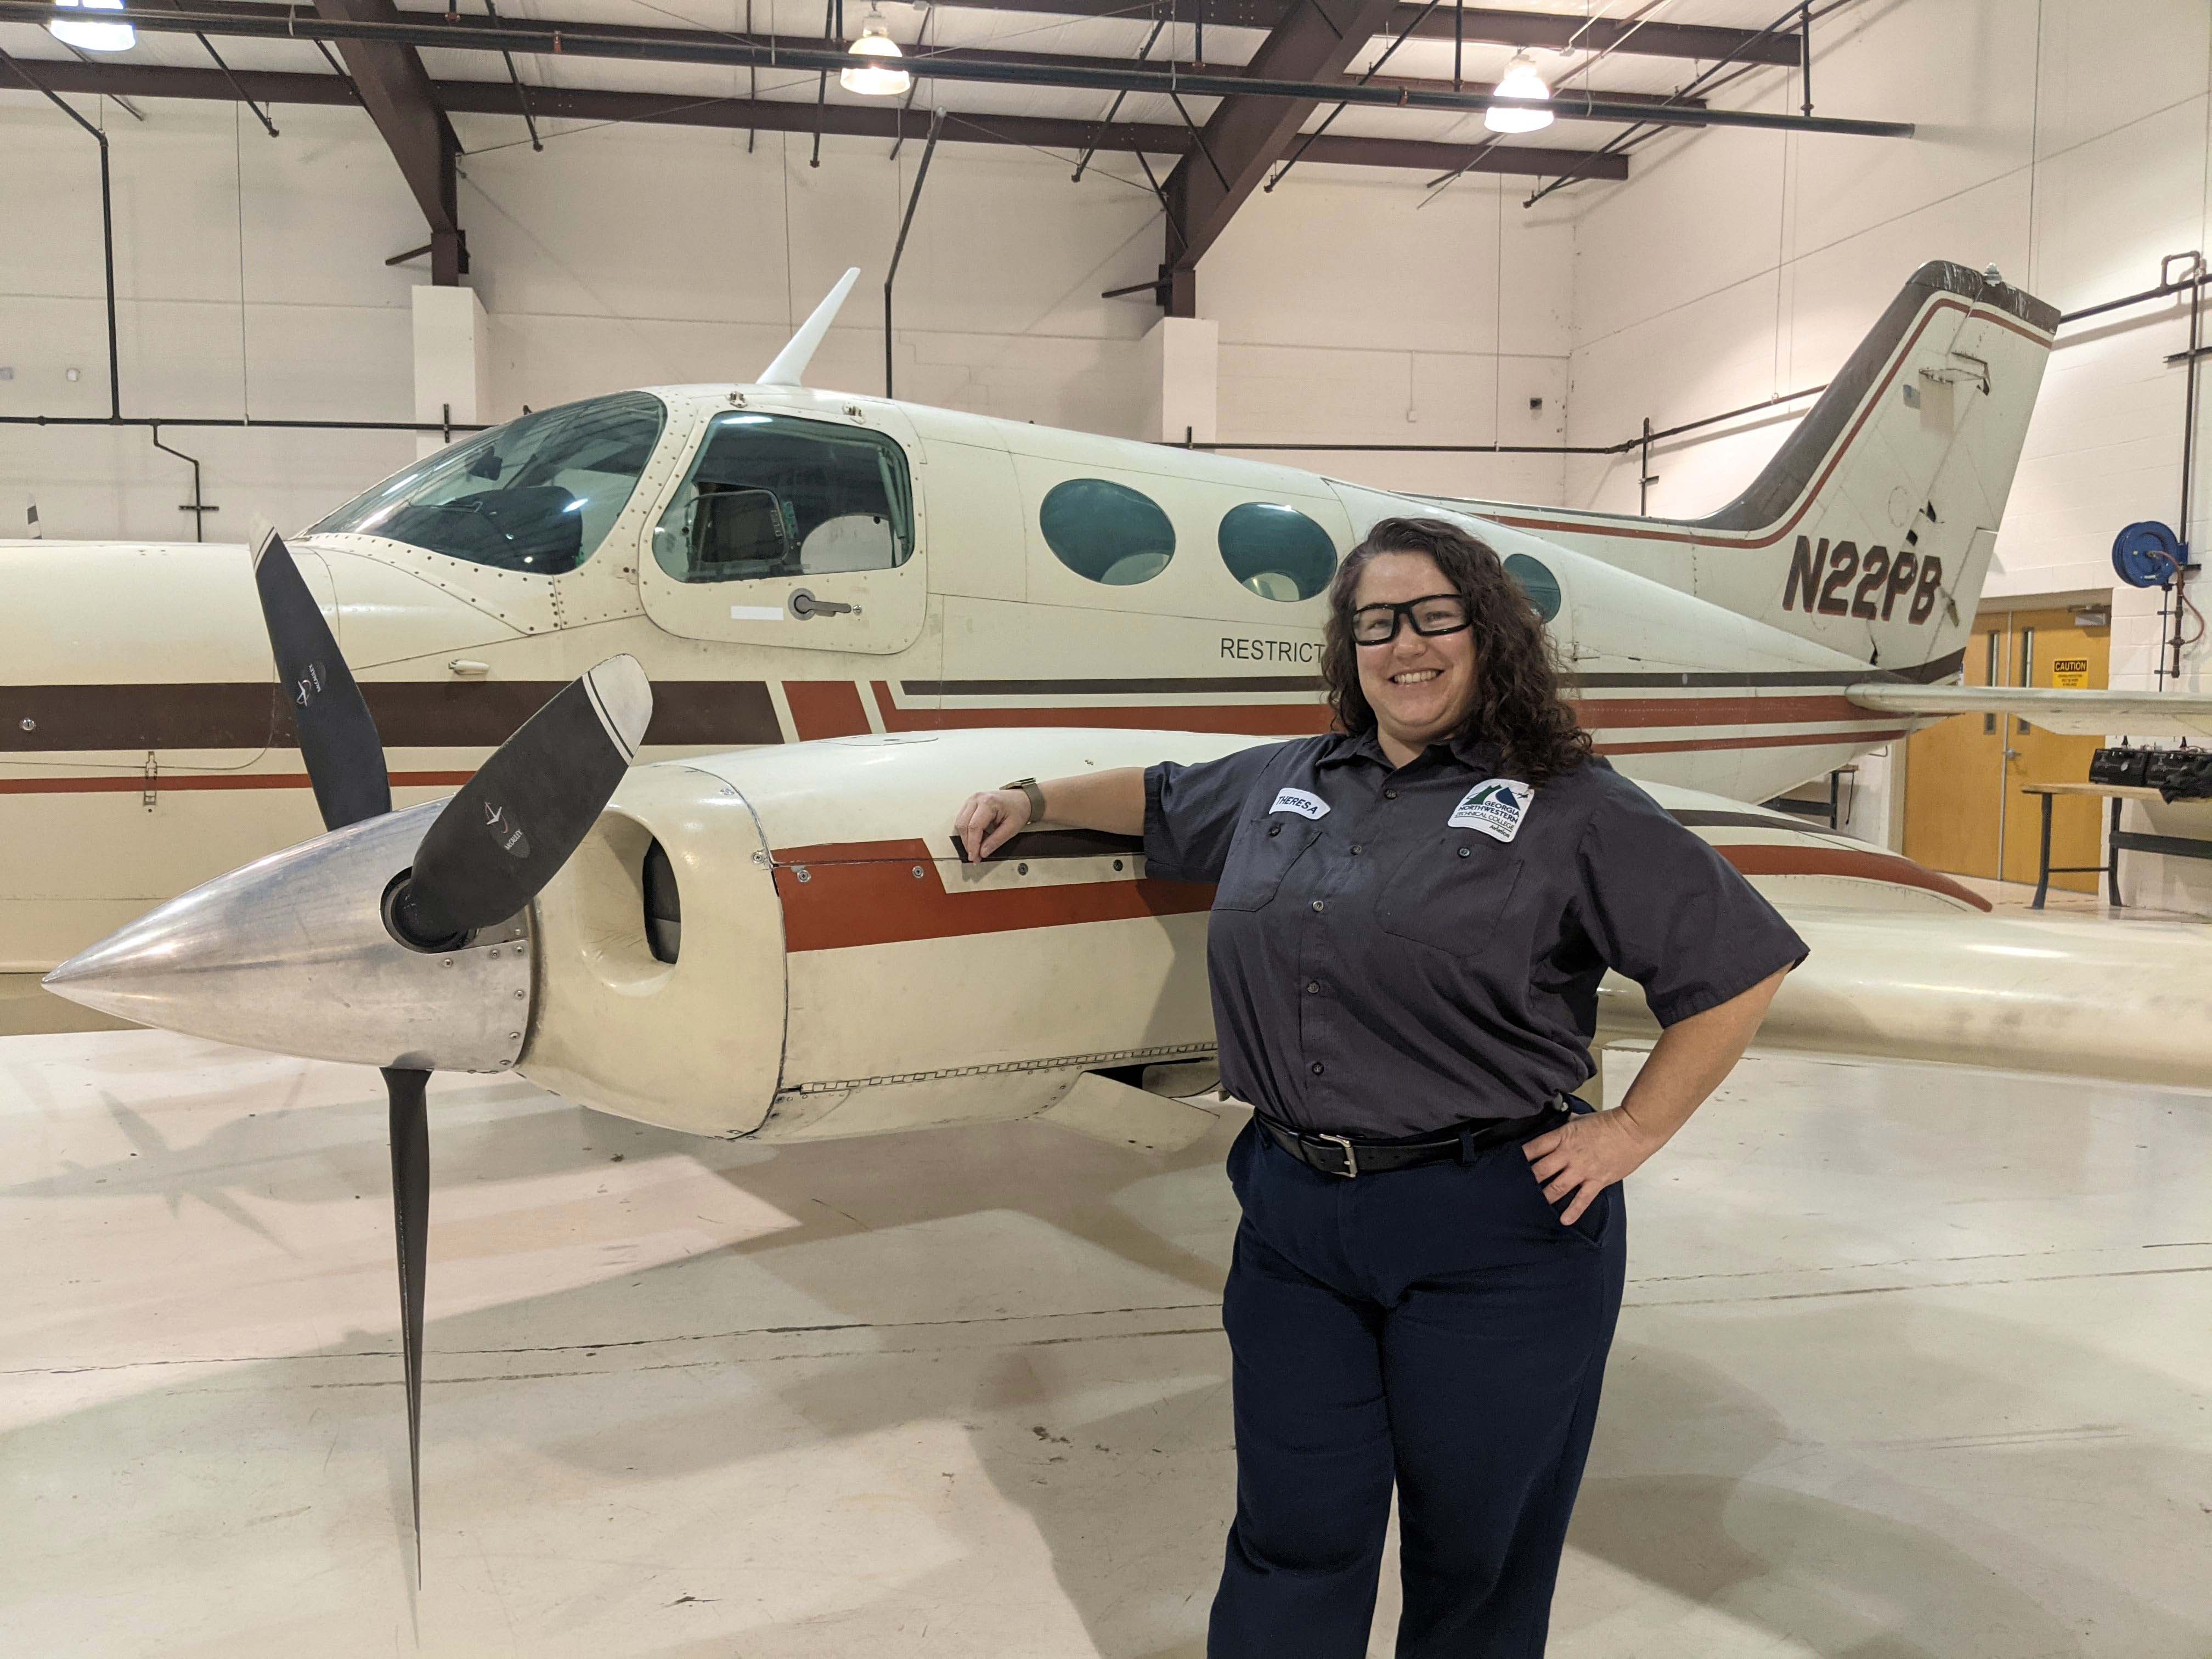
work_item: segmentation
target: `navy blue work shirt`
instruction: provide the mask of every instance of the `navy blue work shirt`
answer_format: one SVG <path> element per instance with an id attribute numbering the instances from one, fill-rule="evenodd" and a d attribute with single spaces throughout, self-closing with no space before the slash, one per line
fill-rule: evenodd
<path id="1" fill-rule="evenodd" d="M 1474 1118 L 1528 1115 L 1589 1079 L 1599 981 L 1609 967 L 1638 981 L 1662 1026 L 1723 1003 L 1807 956 L 1808 949 L 1774 908 L 1708 845 L 1597 758 L 1536 787 L 1497 776 L 1498 750 L 1478 741 L 1436 745 L 1396 769 L 1371 732 L 1259 745 L 1204 764 L 1160 763 L 1146 770 L 1145 854 L 1152 878 L 1218 884 L 1208 928 L 1209 976 L 1224 1086 L 1236 1097 L 1297 1127 L 1376 1139 L 1419 1134 Z"/>

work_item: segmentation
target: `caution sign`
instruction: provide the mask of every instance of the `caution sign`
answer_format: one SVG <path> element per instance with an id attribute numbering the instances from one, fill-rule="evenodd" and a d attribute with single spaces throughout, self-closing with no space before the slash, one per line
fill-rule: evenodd
<path id="1" fill-rule="evenodd" d="M 2087 659 L 2071 658 L 2068 659 L 2055 659 L 2052 663 L 2052 684 L 2055 689 L 2081 690 L 2089 689 L 2089 664 Z"/>

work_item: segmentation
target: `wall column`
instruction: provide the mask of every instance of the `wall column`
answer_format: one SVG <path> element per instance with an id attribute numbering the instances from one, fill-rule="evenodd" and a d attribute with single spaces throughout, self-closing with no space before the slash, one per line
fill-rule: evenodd
<path id="1" fill-rule="evenodd" d="M 1218 325 L 1215 320 L 1170 316 L 1159 320 L 1144 339 L 1148 402 L 1144 427 L 1137 435 L 1149 441 L 1212 442 L 1217 439 Z"/>
<path id="2" fill-rule="evenodd" d="M 488 418 L 489 405 L 488 379 L 489 319 L 473 289 L 449 286 L 416 286 L 412 290 L 414 417 L 418 422 L 439 423 L 448 418 L 456 424 L 475 424 Z M 446 441 L 439 432 L 417 434 L 417 458 L 434 454 Z"/>

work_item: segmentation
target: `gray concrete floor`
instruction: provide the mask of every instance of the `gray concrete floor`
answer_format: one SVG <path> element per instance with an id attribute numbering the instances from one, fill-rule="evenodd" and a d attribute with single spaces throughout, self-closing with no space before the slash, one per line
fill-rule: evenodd
<path id="1" fill-rule="evenodd" d="M 1235 1208 L 1218 1168 L 1235 1119 L 1181 1155 L 1143 1156 L 1036 1123 L 779 1149 L 691 1140 L 575 1109 L 511 1079 L 435 1084 L 422 1589 L 412 1589 L 382 1102 L 374 1074 L 129 1031 L 0 1040 L 0 1647 L 25 1655 L 1021 1656 L 1197 1656 L 1233 1489 L 1227 1363 L 1216 1304 Z M 1558 1656 L 2202 1659 L 2212 1648 L 2212 1098 L 1891 1067 L 1752 1060 L 1632 1187 L 1632 1285 L 1553 1621 Z M 1387 1586 L 1374 1651 L 1386 1653 L 1395 1601 Z"/>

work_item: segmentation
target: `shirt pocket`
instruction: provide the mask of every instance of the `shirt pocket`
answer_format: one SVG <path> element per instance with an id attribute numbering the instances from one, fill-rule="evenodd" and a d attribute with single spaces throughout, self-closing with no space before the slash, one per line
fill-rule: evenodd
<path id="1" fill-rule="evenodd" d="M 1495 945 L 1522 872 L 1521 858 L 1483 837 L 1450 833 L 1417 845 L 1389 872 L 1376 902 L 1376 919 L 1384 933 L 1461 957 L 1474 954 Z"/>
<path id="2" fill-rule="evenodd" d="M 1214 908 L 1244 911 L 1259 910 L 1273 902 L 1288 870 L 1321 836 L 1320 825 L 1303 819 L 1279 816 L 1246 822 L 1232 843 L 1214 902 Z"/>

